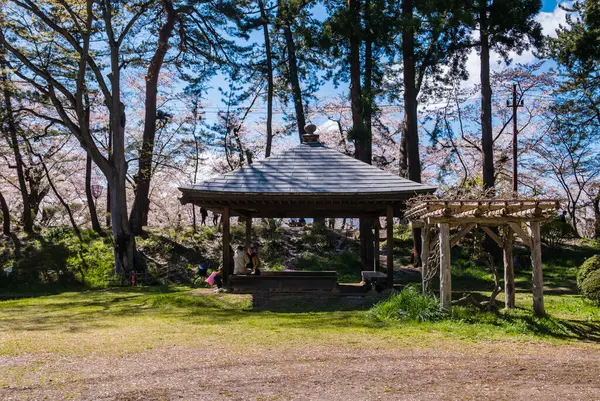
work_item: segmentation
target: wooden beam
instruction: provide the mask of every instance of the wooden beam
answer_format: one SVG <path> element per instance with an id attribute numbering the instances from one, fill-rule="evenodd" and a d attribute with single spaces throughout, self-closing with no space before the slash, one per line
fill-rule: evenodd
<path id="1" fill-rule="evenodd" d="M 439 245 L 440 254 L 440 305 L 443 310 L 449 310 L 451 307 L 452 296 L 451 283 L 451 266 L 449 225 L 446 223 L 439 223 L 439 236 L 440 246 Z"/>
<path id="2" fill-rule="evenodd" d="M 531 218 L 510 216 L 500 217 L 492 217 L 483 216 L 479 217 L 465 217 L 461 218 L 449 217 L 426 217 L 426 224 L 437 224 L 442 223 L 455 224 L 461 224 L 472 223 L 491 226 L 501 226 L 510 223 L 520 223 L 532 221 L 539 221 L 539 222 L 548 220 L 549 218 L 544 216 Z"/>
<path id="3" fill-rule="evenodd" d="M 532 222 L 530 226 L 532 246 L 531 249 L 532 274 L 533 294 L 533 305 L 534 313 L 538 316 L 544 316 L 545 314 L 543 291 L 543 281 L 542 260 L 541 247 L 540 224 L 539 222 Z"/>
<path id="4" fill-rule="evenodd" d="M 510 214 L 511 216 L 516 217 L 542 217 L 543 215 L 543 210 L 539 207 L 536 207 L 532 208 L 520 210 Z"/>
<path id="5" fill-rule="evenodd" d="M 484 212 L 481 208 L 477 207 L 471 209 L 460 212 L 452 216 L 452 217 L 456 218 L 473 217 L 479 217 L 483 216 Z"/>
<path id="6" fill-rule="evenodd" d="M 446 207 L 441 209 L 440 209 L 429 212 L 426 213 L 421 216 L 422 218 L 435 217 L 445 217 L 447 218 L 452 216 L 452 209 Z"/>
<path id="7" fill-rule="evenodd" d="M 500 248 L 502 248 L 504 244 L 502 239 L 488 227 L 482 226 L 481 229 L 493 240 L 497 243 Z"/>
<path id="8" fill-rule="evenodd" d="M 389 204 L 387 208 L 386 219 L 386 227 L 387 231 L 386 235 L 387 267 L 387 285 L 389 288 L 393 288 L 393 254 L 394 242 L 393 219 L 393 206 Z"/>
<path id="9" fill-rule="evenodd" d="M 430 243 L 431 231 L 430 226 L 425 225 L 422 230 L 421 233 L 422 246 L 421 261 L 422 265 L 421 269 L 422 277 L 422 289 L 423 295 L 427 295 L 428 291 L 428 284 L 426 279 L 428 272 L 428 262 L 430 254 Z"/>
<path id="10" fill-rule="evenodd" d="M 523 242 L 524 244 L 530 248 L 532 248 L 532 240 L 528 234 L 523 230 L 520 224 L 514 223 L 510 223 L 508 224 L 511 228 L 519 237 Z"/>
<path id="11" fill-rule="evenodd" d="M 223 258 L 222 262 L 223 268 L 222 275 L 223 273 L 223 282 L 228 285 L 228 280 L 229 276 L 232 272 L 231 269 L 232 267 L 230 262 L 232 255 L 230 255 L 230 211 L 229 207 L 224 207 L 223 212 L 221 217 L 223 232 Z"/>
<path id="12" fill-rule="evenodd" d="M 513 252 L 513 232 L 511 228 L 507 226 L 504 226 L 503 243 L 504 274 L 505 296 L 505 309 L 511 309 L 515 307 L 515 288 L 514 275 Z"/>
<path id="13" fill-rule="evenodd" d="M 462 238 L 471 231 L 471 230 L 475 225 L 474 223 L 470 223 L 466 225 L 460 230 L 460 231 L 451 238 L 450 242 L 450 246 L 451 248 L 457 245 Z"/>

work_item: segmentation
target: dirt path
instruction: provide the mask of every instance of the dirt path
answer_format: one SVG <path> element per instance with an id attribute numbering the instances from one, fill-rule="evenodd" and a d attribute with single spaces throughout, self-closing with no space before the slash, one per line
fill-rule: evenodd
<path id="1" fill-rule="evenodd" d="M 554 346 L 546 344 L 492 343 L 489 347 L 479 343 L 471 347 L 462 343 L 462 347 L 447 346 L 439 350 L 397 350 L 308 347 L 300 349 L 287 349 L 283 346 L 249 355 L 231 354 L 223 349 L 170 347 L 121 356 L 61 357 L 55 354 L 43 356 L 0 357 L 0 370 L 10 377 L 0 377 L 0 400 L 53 399 L 112 400 L 352 400 L 437 400 L 470 399 L 555 400 L 600 400 L 600 349 L 596 346 Z"/>

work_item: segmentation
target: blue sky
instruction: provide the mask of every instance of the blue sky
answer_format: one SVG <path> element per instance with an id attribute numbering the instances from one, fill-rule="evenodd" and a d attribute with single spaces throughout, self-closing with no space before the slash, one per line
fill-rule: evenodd
<path id="1" fill-rule="evenodd" d="M 557 1 L 555 0 L 543 0 L 543 4 L 542 11 L 545 12 L 549 12 L 553 11 L 557 4 Z"/>

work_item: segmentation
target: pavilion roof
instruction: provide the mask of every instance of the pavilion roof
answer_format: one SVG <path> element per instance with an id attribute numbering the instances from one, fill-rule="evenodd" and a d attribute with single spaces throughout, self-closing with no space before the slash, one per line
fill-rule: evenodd
<path id="1" fill-rule="evenodd" d="M 379 195 L 395 199 L 406 199 L 422 193 L 432 193 L 437 188 L 409 180 L 390 173 L 329 148 L 319 142 L 307 142 L 266 159 L 194 185 L 180 187 L 183 194 L 182 203 L 197 197 L 216 195 L 226 197 L 230 195 L 260 195 L 264 197 L 289 196 L 301 197 L 310 195 L 322 197 L 345 195 L 359 196 L 364 195 L 370 196 Z"/>

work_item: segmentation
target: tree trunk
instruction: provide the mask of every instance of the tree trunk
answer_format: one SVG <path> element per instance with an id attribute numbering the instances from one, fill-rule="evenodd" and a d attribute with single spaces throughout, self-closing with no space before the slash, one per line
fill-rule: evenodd
<path id="1" fill-rule="evenodd" d="M 127 212 L 126 185 L 126 167 L 124 151 L 124 142 L 125 112 L 123 103 L 120 100 L 120 93 L 113 91 L 113 109 L 111 115 L 111 124 L 113 127 L 113 155 L 114 173 L 108 180 L 111 196 L 111 212 L 112 228 L 115 245 L 115 272 L 119 275 L 123 276 L 135 270 L 134 262 L 135 248 L 135 237 L 130 229 Z M 120 71 L 113 68 L 113 88 L 120 88 Z M 114 103 L 118 101 L 118 106 Z"/>
<path id="2" fill-rule="evenodd" d="M 360 0 L 348 0 L 348 5 L 352 20 L 353 32 L 350 37 L 349 44 L 350 83 L 351 112 L 352 112 L 353 131 L 356 132 L 363 129 L 362 105 L 361 92 L 361 77 L 360 54 L 360 49 L 361 41 L 358 33 L 360 30 Z M 355 142 L 355 158 L 364 161 L 362 157 L 362 140 L 358 138 Z"/>
<path id="3" fill-rule="evenodd" d="M 480 8 L 481 7 L 479 19 L 480 25 L 480 59 L 481 69 L 480 73 L 481 85 L 481 109 L 482 148 L 483 180 L 484 188 L 489 189 L 495 187 L 495 177 L 493 147 L 492 116 L 492 105 L 491 101 L 492 93 L 490 82 L 490 52 L 487 13 L 487 1 L 481 0 Z"/>
<path id="4" fill-rule="evenodd" d="M 147 70 L 146 81 L 145 118 L 141 152 L 140 155 L 138 172 L 135 178 L 135 198 L 130 218 L 132 234 L 141 234 L 144 226 L 148 224 L 150 182 L 152 174 L 152 162 L 156 130 L 158 81 L 162 65 L 169 46 L 169 40 L 174 29 L 177 18 L 172 1 L 163 0 L 162 4 L 166 17 L 166 21 L 159 31 L 158 42 L 153 56 Z"/>
<path id="5" fill-rule="evenodd" d="M 260 9 L 263 28 L 265 46 L 267 69 L 267 80 L 268 84 L 267 93 L 267 120 L 266 124 L 267 134 L 267 139 L 265 153 L 265 157 L 270 157 L 273 136 L 272 129 L 273 103 L 273 92 L 274 88 L 272 58 L 269 31 L 269 20 L 262 0 L 258 0 L 258 2 Z"/>
<path id="6" fill-rule="evenodd" d="M 293 97 L 297 123 L 300 143 L 304 142 L 303 141 L 304 128 L 306 123 L 302 99 L 302 94 L 299 81 L 298 72 L 296 49 L 290 22 L 289 21 L 289 17 L 286 13 L 286 19 L 283 26 L 283 30 L 285 38 L 288 56 L 288 63 L 289 79 Z"/>
<path id="7" fill-rule="evenodd" d="M 3 46 L 0 50 L 0 67 L 1 71 L 0 78 L 2 86 L 4 101 L 4 109 L 7 131 L 7 138 L 14 155 L 18 179 L 23 205 L 23 223 L 24 231 L 28 233 L 33 233 L 33 218 L 29 196 L 27 187 L 23 161 L 19 146 L 17 129 L 12 107 L 10 84 L 6 67 L 5 50 Z"/>
<path id="8" fill-rule="evenodd" d="M 370 164 L 371 162 L 369 154 L 366 149 L 365 132 L 361 86 L 361 76 L 360 53 L 361 42 L 360 31 L 360 0 L 348 0 L 348 4 L 353 31 L 349 39 L 350 89 L 352 119 L 353 123 L 353 131 L 355 135 L 355 158 Z M 371 219 L 361 218 L 359 220 L 360 244 L 360 253 L 362 265 L 366 269 L 371 270 L 373 261 L 373 236 Z"/>
<path id="9" fill-rule="evenodd" d="M 408 178 L 415 182 L 421 182 L 421 170 L 419 148 L 417 104 L 416 72 L 414 46 L 415 37 L 413 14 L 413 0 L 402 0 L 402 7 L 403 25 L 402 32 L 403 75 L 404 87 L 404 103 L 405 113 L 404 138 L 406 142 L 406 158 L 408 174 Z M 413 264 L 416 268 L 421 265 L 420 255 L 422 250 L 421 237 L 421 230 L 418 228 L 413 228 Z"/>
<path id="10" fill-rule="evenodd" d="M 85 188 L 88 207 L 90 214 L 92 229 L 99 234 L 103 234 L 98 218 L 96 209 L 95 200 L 93 196 L 91 184 L 92 166 L 92 161 L 91 157 L 87 154 L 86 163 Z"/>
<path id="11" fill-rule="evenodd" d="M 7 236 L 10 236 L 11 232 L 10 227 L 10 212 L 7 204 L 4 197 L 3 196 L 2 192 L 0 192 L 0 206 L 2 210 L 3 222 L 3 234 Z"/>
<path id="12" fill-rule="evenodd" d="M 126 186 L 126 179 L 127 169 L 125 157 L 125 125 L 126 121 L 125 106 L 121 101 L 120 84 L 120 62 L 118 44 L 113 42 L 110 48 L 110 55 L 112 94 L 110 110 L 110 117 L 112 140 L 112 160 L 113 170 L 106 173 L 111 195 L 111 214 L 112 226 L 115 248 L 115 270 L 116 274 L 123 276 L 135 270 L 134 262 L 135 248 L 135 237 L 130 229 L 127 211 Z"/>
<path id="13" fill-rule="evenodd" d="M 111 222 L 111 198 L 110 187 L 111 186 L 107 185 L 106 202 L 105 221 L 107 229 L 108 228 L 110 228 L 112 223 Z M 112 165 L 112 133 L 109 133 L 108 148 L 107 152 L 108 154 L 108 160 Z"/>
<path id="14" fill-rule="evenodd" d="M 569 211 L 569 214 L 571 218 L 571 225 L 573 229 L 573 235 L 577 238 L 581 238 L 578 228 L 578 225 L 576 215 L 577 206 L 575 203 L 571 203 L 568 207 Z"/>
<path id="15" fill-rule="evenodd" d="M 407 125 L 406 117 L 406 113 L 405 116 L 401 133 L 399 152 L 399 174 L 401 177 L 408 178 L 408 162 L 407 158 L 406 139 L 406 123 Z"/>
<path id="16" fill-rule="evenodd" d="M 599 239 L 600 239 L 600 187 L 597 194 L 593 200 L 593 205 L 595 221 L 594 230 L 594 238 Z"/>
<path id="17" fill-rule="evenodd" d="M 363 143 L 362 156 L 361 160 L 372 165 L 372 122 L 374 106 L 374 97 L 372 85 L 374 60 L 373 59 L 373 41 L 370 34 L 366 33 L 365 41 L 364 80 L 364 90 L 362 94 L 363 98 L 362 107 L 362 114 L 366 137 Z M 365 0 L 365 7 L 364 16 L 366 32 L 370 32 L 372 25 L 370 17 L 370 0 Z"/>

